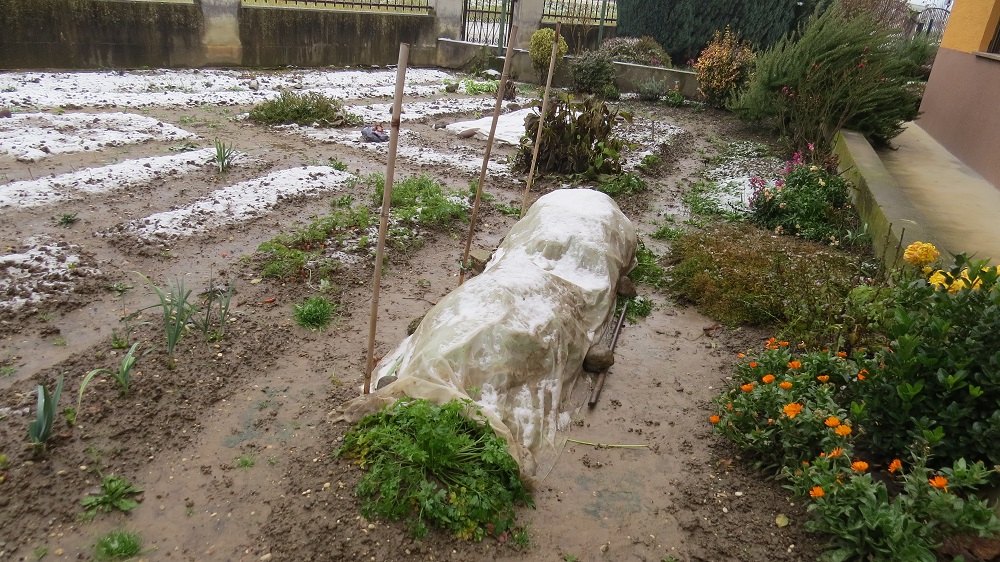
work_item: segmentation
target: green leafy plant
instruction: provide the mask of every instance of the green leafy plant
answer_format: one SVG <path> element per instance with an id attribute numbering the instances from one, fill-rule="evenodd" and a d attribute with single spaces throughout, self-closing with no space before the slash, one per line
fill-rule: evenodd
<path id="1" fill-rule="evenodd" d="M 646 182 L 640 177 L 634 174 L 626 173 L 615 176 L 597 186 L 597 190 L 611 196 L 627 195 L 631 195 L 645 191 L 648 187 Z"/>
<path id="2" fill-rule="evenodd" d="M 674 226 L 671 224 L 664 224 L 651 234 L 650 236 L 655 239 L 670 241 L 680 239 L 686 232 L 685 228 Z"/>
<path id="3" fill-rule="evenodd" d="M 519 205 L 511 204 L 497 203 L 492 204 L 500 213 L 513 218 L 519 218 L 520 216 L 521 209 Z"/>
<path id="4" fill-rule="evenodd" d="M 526 132 L 514 157 L 513 167 L 516 172 L 526 172 L 530 169 L 534 143 L 539 125 L 542 129 L 536 172 L 543 174 L 564 174 L 595 178 L 605 174 L 612 175 L 620 174 L 622 169 L 621 153 L 625 146 L 625 142 L 613 135 L 613 125 L 619 116 L 631 123 L 632 114 L 611 109 L 604 101 L 590 96 L 578 99 L 557 93 L 550 104 L 549 112 L 544 119 L 532 112 L 525 120 Z"/>
<path id="5" fill-rule="evenodd" d="M 646 154 L 636 166 L 636 169 L 646 174 L 650 174 L 662 163 L 662 158 L 657 154 Z"/>
<path id="6" fill-rule="evenodd" d="M 872 446 L 883 455 L 904 455 L 914 442 L 929 441 L 934 450 L 934 461 L 949 465 L 960 458 L 1000 465 L 1000 452 L 993 444 L 1000 440 L 1000 373 L 996 367 L 1000 338 L 996 327 L 1000 321 L 1000 288 L 997 283 L 998 271 L 985 260 L 972 260 L 960 253 L 949 267 L 934 268 L 915 279 L 904 279 L 893 287 L 885 328 L 890 342 L 887 348 L 876 353 L 868 369 L 872 372 L 869 399 L 872 410 Z"/>
<path id="7" fill-rule="evenodd" d="M 56 224 L 61 227 L 65 227 L 67 228 L 72 226 L 80 220 L 77 213 L 73 213 L 71 214 L 63 214 L 59 216 L 56 220 Z"/>
<path id="8" fill-rule="evenodd" d="M 660 258 L 653 251 L 649 249 L 640 241 L 636 253 L 637 265 L 629 272 L 628 276 L 634 283 L 644 283 L 656 288 L 662 287 L 665 282 L 665 270 L 659 263 Z"/>
<path id="9" fill-rule="evenodd" d="M 328 325 L 337 307 L 325 298 L 317 296 L 308 299 L 301 304 L 292 306 L 296 323 L 303 327 L 311 329 L 323 329 Z"/>
<path id="10" fill-rule="evenodd" d="M 348 168 L 347 164 L 340 160 L 335 157 L 330 157 L 327 164 L 335 170 L 347 172 Z"/>
<path id="11" fill-rule="evenodd" d="M 235 292 L 235 283 L 228 283 L 225 289 L 215 287 L 211 278 L 209 284 L 210 289 L 203 294 L 203 306 L 197 312 L 193 311 L 191 315 L 192 323 L 206 336 L 209 341 L 217 341 L 223 338 L 225 334 L 225 330 L 229 317 L 232 298 Z"/>
<path id="12" fill-rule="evenodd" d="M 754 191 L 749 208 L 749 221 L 778 233 L 797 236 L 809 240 L 826 243 L 836 246 L 845 241 L 846 233 L 860 222 L 850 202 L 848 182 L 841 176 L 830 172 L 819 166 L 806 164 L 797 152 L 782 171 L 783 178 L 772 185 L 757 177 L 751 179 Z"/>
<path id="13" fill-rule="evenodd" d="M 81 501 L 89 518 L 93 518 L 99 511 L 108 512 L 115 510 L 127 512 L 138 507 L 139 503 L 130 497 L 143 492 L 123 477 L 117 476 L 104 476 L 101 485 L 101 494 L 87 496 Z"/>
<path id="14" fill-rule="evenodd" d="M 344 438 L 343 446 L 336 451 L 337 456 L 356 459 L 366 471 L 356 491 L 362 502 L 362 512 L 367 517 L 381 517 L 391 520 L 406 520 L 414 537 L 426 536 L 428 524 L 436 525 L 459 538 L 480 540 L 489 535 L 499 536 L 514 528 L 514 505 L 519 504 L 533 505 L 530 494 L 521 483 L 517 464 L 508 452 L 506 442 L 495 435 L 487 422 L 471 401 L 452 401 L 440 406 L 424 400 L 401 399 L 380 412 L 364 417 Z"/>
<path id="15" fill-rule="evenodd" d="M 452 225 L 455 221 L 467 222 L 469 205 L 467 199 L 467 194 L 455 193 L 446 194 L 438 181 L 428 175 L 410 176 L 393 186 L 391 200 L 391 213 L 400 220 L 428 226 L 437 226 L 442 227 Z M 384 178 L 380 173 L 368 177 L 369 185 L 373 186 L 372 204 L 380 207 L 384 188 Z"/>
<path id="16" fill-rule="evenodd" d="M 663 100 L 665 104 L 671 107 L 681 107 L 687 104 L 687 100 L 679 87 L 675 86 L 674 88 L 668 90 L 664 93 Z"/>
<path id="17" fill-rule="evenodd" d="M 37 388 L 37 395 L 36 418 L 28 425 L 28 434 L 30 442 L 34 445 L 43 449 L 51 437 L 59 401 L 63 387 L 64 376 L 60 375 L 57 379 L 54 391 L 50 393 L 46 386 L 39 384 Z"/>
<path id="18" fill-rule="evenodd" d="M 256 463 L 255 459 L 249 455 L 241 455 L 237 460 L 237 467 L 242 469 L 247 470 L 254 467 Z"/>
<path id="19" fill-rule="evenodd" d="M 694 66 L 697 73 L 699 91 L 710 105 L 721 107 L 738 91 L 744 87 L 753 72 L 756 56 L 748 42 L 742 41 L 737 33 L 732 32 L 727 24 L 724 32 L 716 31 L 713 38 L 702 52 Z"/>
<path id="20" fill-rule="evenodd" d="M 223 142 L 215 138 L 214 145 L 216 151 L 215 160 L 217 168 L 220 174 L 225 173 L 229 170 L 235 157 L 235 152 L 232 144 L 227 145 Z"/>
<path id="21" fill-rule="evenodd" d="M 652 312 L 654 308 L 654 304 L 652 300 L 646 297 L 640 296 L 632 298 L 620 298 L 616 305 L 616 316 L 620 314 L 622 310 L 625 309 L 627 319 L 632 325 L 642 318 L 648 317 Z M 625 308 L 626 304 L 629 308 Z"/>
<path id="22" fill-rule="evenodd" d="M 128 531 L 124 529 L 117 529 L 109 532 L 97 539 L 94 549 L 94 558 L 99 561 L 112 560 L 125 560 L 139 555 L 142 551 L 143 540 L 141 534 L 137 532 Z"/>
<path id="23" fill-rule="evenodd" d="M 363 125 L 362 118 L 345 110 L 342 103 L 318 92 L 300 93 L 285 91 L 276 98 L 259 103 L 250 110 L 249 119 L 255 122 L 272 125 L 287 124 L 296 124 L 304 126 L 335 127 Z"/>
<path id="24" fill-rule="evenodd" d="M 478 81 L 471 79 L 462 80 L 462 86 L 466 93 L 470 95 L 478 95 L 486 93 L 496 93 L 499 88 L 499 80 L 492 80 Z"/>
<path id="25" fill-rule="evenodd" d="M 860 132 L 876 144 L 885 144 L 902 131 L 903 125 L 918 115 L 918 94 L 906 86 L 914 72 L 914 62 L 902 54 L 906 45 L 893 31 L 883 29 L 869 17 L 848 17 L 835 2 L 832 7 L 810 19 L 802 33 L 790 35 L 758 58 L 753 76 L 746 90 L 730 105 L 741 117 L 773 126 L 791 147 L 802 150 L 812 142 L 821 153 L 829 152 L 835 133 L 844 127 Z"/>
<path id="26" fill-rule="evenodd" d="M 174 354 L 177 343 L 188 329 L 188 325 L 197 310 L 197 306 L 189 301 L 192 290 L 185 288 L 183 280 L 179 280 L 174 284 L 170 284 L 166 290 L 162 289 L 151 282 L 146 276 L 136 272 L 155 292 L 160 302 L 152 307 L 160 307 L 163 315 L 163 325 L 166 339 L 167 365 L 169 369 L 175 368 L 175 358 Z"/>
<path id="27" fill-rule="evenodd" d="M 574 91 L 582 93 L 593 94 L 606 99 L 617 99 L 617 95 L 607 95 L 612 92 L 617 92 L 614 86 L 617 73 L 611 59 L 599 51 L 588 51 L 578 56 L 572 63 L 571 70 Z"/>
<path id="28" fill-rule="evenodd" d="M 671 67 L 671 58 L 656 40 L 648 36 L 644 36 L 640 38 L 632 37 L 617 37 L 606 40 L 599 48 L 600 52 L 615 61 L 655 67 Z"/>
<path id="29" fill-rule="evenodd" d="M 529 54 L 533 68 L 541 83 L 546 84 L 553 46 L 555 39 L 554 29 L 542 28 L 532 34 L 529 45 Z M 564 38 L 560 35 L 557 50 L 555 69 L 558 70 L 562 65 L 565 56 L 568 51 L 568 46 Z"/>

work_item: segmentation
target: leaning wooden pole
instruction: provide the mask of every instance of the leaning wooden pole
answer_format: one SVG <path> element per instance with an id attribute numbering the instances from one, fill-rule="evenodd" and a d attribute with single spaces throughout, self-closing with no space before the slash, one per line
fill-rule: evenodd
<path id="1" fill-rule="evenodd" d="M 388 160 L 383 193 L 381 213 L 373 277 L 373 294 L 371 308 L 365 377 L 364 394 L 370 394 L 372 373 L 375 365 L 374 356 L 375 337 L 376 333 L 381 275 L 386 235 L 388 224 L 391 198 L 394 179 L 394 172 L 399 135 L 401 107 L 409 49 L 409 45 L 401 42 L 399 54 L 394 102 L 391 119 L 391 129 L 388 150 Z"/>
<path id="2" fill-rule="evenodd" d="M 459 287 L 464 281 L 468 259 L 475 230 L 481 196 L 488 167 L 490 155 L 503 102 L 503 92 L 508 78 L 511 61 L 518 28 L 516 25 L 512 25 L 508 42 L 504 64 L 497 93 L 497 98 L 490 131 L 488 137 L 483 162 L 472 209 L 469 232 L 460 264 Z"/>
<path id="3" fill-rule="evenodd" d="M 561 22 L 557 22 L 555 29 L 555 37 L 550 58 L 550 62 L 543 99 L 541 114 L 538 124 L 538 128 L 534 145 L 532 158 L 521 207 L 520 216 L 523 217 L 527 209 L 529 194 L 532 185 L 541 143 L 544 123 L 547 114 L 550 96 L 551 86 L 557 58 L 560 35 Z"/>

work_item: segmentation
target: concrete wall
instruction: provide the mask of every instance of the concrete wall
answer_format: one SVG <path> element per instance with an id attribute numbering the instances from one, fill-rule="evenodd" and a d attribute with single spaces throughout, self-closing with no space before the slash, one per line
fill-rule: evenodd
<path id="1" fill-rule="evenodd" d="M 324 10 L 242 7 L 240 0 L 190 0 L 186 2 L 140 2 L 101 0 L 0 0 L 0 69 L 32 68 L 179 67 L 245 65 L 249 66 L 395 64 L 400 42 L 411 43 L 410 63 L 416 66 L 434 65 L 438 24 L 434 15 L 396 14 Z M 462 0 L 435 0 L 454 27 L 455 5 L 460 29 Z"/>
<path id="2" fill-rule="evenodd" d="M 198 66 L 207 63 L 202 41 L 205 28 L 201 4 L 119 2 L 86 0 L 0 0 L 0 68 L 79 68 L 165 66 Z"/>

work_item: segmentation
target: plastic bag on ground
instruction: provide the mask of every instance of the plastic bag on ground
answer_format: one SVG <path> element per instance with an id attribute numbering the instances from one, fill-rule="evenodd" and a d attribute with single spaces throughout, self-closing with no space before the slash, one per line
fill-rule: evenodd
<path id="1" fill-rule="evenodd" d="M 523 219 L 516 223 L 482 272 L 440 300 L 424 317 L 416 331 L 375 366 L 372 389 L 382 377 L 395 376 L 399 379 L 373 393 L 350 402 L 342 410 L 341 419 L 353 421 L 404 395 L 441 404 L 453 399 L 474 399 L 498 434 L 506 439 L 524 477 L 541 478 L 552 467 L 565 441 L 556 432 L 569 426 L 571 412 L 581 405 L 568 403 L 588 349 L 599 340 L 613 316 L 618 278 L 632 268 L 637 242 L 635 228 L 609 196 L 586 188 L 555 191 L 538 199 Z"/>

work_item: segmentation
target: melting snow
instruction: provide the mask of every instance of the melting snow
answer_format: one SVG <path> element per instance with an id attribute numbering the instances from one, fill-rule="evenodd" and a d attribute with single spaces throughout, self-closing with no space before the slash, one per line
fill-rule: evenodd
<path id="1" fill-rule="evenodd" d="M 62 242 L 53 241 L 43 237 L 33 237 L 24 241 L 23 245 L 29 248 L 22 253 L 12 253 L 0 257 L 0 311 L 15 312 L 29 304 L 37 304 L 55 295 L 73 291 L 75 278 L 102 274 L 98 269 L 80 266 L 81 259 L 77 252 L 79 247 Z"/>
<path id="2" fill-rule="evenodd" d="M 147 116 L 124 113 L 107 113 L 97 114 L 75 113 L 61 115 L 38 113 L 18 113 L 7 119 L 0 119 L 0 154 L 6 154 L 24 162 L 33 162 L 54 154 L 96 150 L 108 146 L 119 146 L 155 140 L 170 141 L 194 138 L 194 134 Z"/>
<path id="3" fill-rule="evenodd" d="M 167 240 L 201 233 L 220 226 L 239 223 L 264 215 L 281 201 L 296 196 L 303 196 L 344 187 L 354 175 L 325 166 L 309 166 L 275 171 L 263 177 L 242 182 L 216 191 L 202 199 L 179 209 L 154 214 L 142 219 L 134 220 L 114 228 L 109 234 L 120 233 L 150 242 Z"/>

